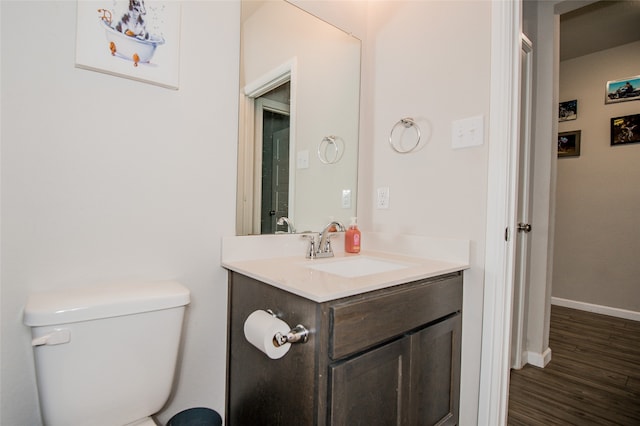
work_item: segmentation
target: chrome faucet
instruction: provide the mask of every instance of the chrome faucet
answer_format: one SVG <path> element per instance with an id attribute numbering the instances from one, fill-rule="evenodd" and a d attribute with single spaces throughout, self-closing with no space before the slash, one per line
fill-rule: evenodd
<path id="1" fill-rule="evenodd" d="M 345 226 L 340 222 L 336 221 L 332 221 L 326 225 L 319 235 L 319 241 L 318 245 L 316 249 L 316 257 L 322 258 L 325 257 L 332 257 L 334 256 L 330 240 L 331 232 L 345 232 Z"/>
<path id="2" fill-rule="evenodd" d="M 324 229 L 319 233 L 307 233 L 301 234 L 302 238 L 307 239 L 309 243 L 306 253 L 306 258 L 310 259 L 332 257 L 334 256 L 330 240 L 332 232 L 344 232 L 346 228 L 341 222 L 336 221 L 332 221 L 324 227 Z"/>
<path id="3" fill-rule="evenodd" d="M 288 228 L 288 233 L 292 234 L 296 232 L 293 223 L 294 222 L 287 217 L 283 216 L 278 219 L 277 224 L 281 226 L 286 224 Z"/>

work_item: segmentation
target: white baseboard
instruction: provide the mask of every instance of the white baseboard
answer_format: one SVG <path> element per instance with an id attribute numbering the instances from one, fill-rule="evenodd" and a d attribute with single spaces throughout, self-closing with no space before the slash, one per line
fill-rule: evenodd
<path id="1" fill-rule="evenodd" d="M 637 321 L 640 321 L 640 312 L 637 312 L 623 309 L 610 307 L 583 302 L 560 298 L 552 297 L 551 300 L 551 304 L 595 313 L 626 319 Z"/>
<path id="2" fill-rule="evenodd" d="M 529 351 L 526 352 L 526 363 L 530 364 L 537 367 L 543 368 L 551 361 L 552 353 L 550 348 L 547 348 L 544 352 L 540 353 L 533 352 Z"/>

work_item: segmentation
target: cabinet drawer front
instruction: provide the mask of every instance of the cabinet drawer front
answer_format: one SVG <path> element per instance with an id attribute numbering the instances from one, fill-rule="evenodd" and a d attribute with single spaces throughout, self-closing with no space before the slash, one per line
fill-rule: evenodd
<path id="1" fill-rule="evenodd" d="M 424 281 L 414 284 L 384 291 L 376 296 L 370 296 L 357 301 L 350 301 L 330 307 L 330 357 L 335 360 L 360 351 L 394 337 L 402 334 L 455 312 L 461 311 L 462 299 L 462 274 L 457 274 Z"/>

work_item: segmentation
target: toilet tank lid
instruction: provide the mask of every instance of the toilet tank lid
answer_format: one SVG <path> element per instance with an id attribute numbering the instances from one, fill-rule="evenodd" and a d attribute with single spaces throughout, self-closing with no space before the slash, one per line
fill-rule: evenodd
<path id="1" fill-rule="evenodd" d="M 190 291 L 177 281 L 129 281 L 80 288 L 56 290 L 31 294 L 25 306 L 23 321 L 27 326 L 41 326 L 61 324 L 127 315 L 171 308 L 187 305 L 190 301 Z"/>

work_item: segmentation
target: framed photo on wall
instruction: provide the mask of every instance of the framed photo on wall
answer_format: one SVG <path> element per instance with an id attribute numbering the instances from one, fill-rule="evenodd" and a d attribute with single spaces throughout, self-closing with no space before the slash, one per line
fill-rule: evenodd
<path id="1" fill-rule="evenodd" d="M 623 116 L 611 118 L 611 146 L 634 143 L 640 143 L 640 114 Z"/>
<path id="2" fill-rule="evenodd" d="M 622 79 L 609 81 L 607 82 L 606 89 L 605 104 L 608 104 L 636 100 L 640 100 L 640 75 Z"/>
<path id="3" fill-rule="evenodd" d="M 580 143 L 581 131 L 577 129 L 576 131 L 562 132 L 558 134 L 558 157 L 575 157 L 580 155 Z"/>
<path id="4" fill-rule="evenodd" d="M 559 105 L 559 112 L 558 121 L 568 121 L 577 119 L 577 100 L 570 100 L 572 101 L 561 102 Z"/>

